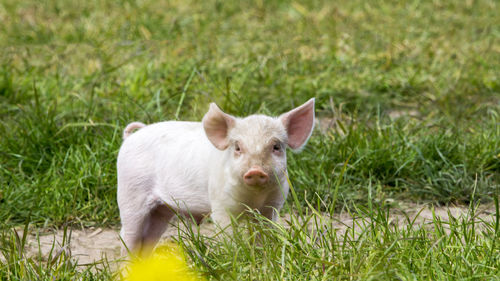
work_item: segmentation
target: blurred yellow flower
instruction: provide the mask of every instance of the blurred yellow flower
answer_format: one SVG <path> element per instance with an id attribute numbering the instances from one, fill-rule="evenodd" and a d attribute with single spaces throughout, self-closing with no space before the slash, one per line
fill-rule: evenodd
<path id="1" fill-rule="evenodd" d="M 132 261 L 123 274 L 126 277 L 122 280 L 131 281 L 204 281 L 205 279 L 195 272 L 187 265 L 184 253 L 176 244 L 171 242 L 158 246 L 154 252 L 150 257 L 142 259 L 136 259 Z"/>

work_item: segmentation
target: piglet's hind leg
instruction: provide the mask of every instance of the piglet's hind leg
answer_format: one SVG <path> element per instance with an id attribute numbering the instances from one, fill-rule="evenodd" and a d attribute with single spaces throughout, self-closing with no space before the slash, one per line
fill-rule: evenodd
<path id="1" fill-rule="evenodd" d="M 149 214 L 145 219 L 142 234 L 142 246 L 140 250 L 140 255 L 146 255 L 150 253 L 154 248 L 156 244 L 160 239 L 162 235 L 165 231 L 171 218 L 173 217 L 174 213 L 167 205 L 161 204 L 151 210 Z"/>

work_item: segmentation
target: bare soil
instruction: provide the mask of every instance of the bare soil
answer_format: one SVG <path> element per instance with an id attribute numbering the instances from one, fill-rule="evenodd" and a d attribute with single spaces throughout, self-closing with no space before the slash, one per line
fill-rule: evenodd
<path id="1" fill-rule="evenodd" d="M 90 228 L 88 229 L 71 229 L 69 243 L 63 246 L 63 238 L 64 234 L 63 230 L 33 230 L 29 232 L 27 247 L 27 252 L 29 256 L 36 256 L 41 250 L 42 258 L 47 259 L 52 250 L 52 257 L 63 252 L 70 253 L 77 261 L 80 265 L 97 262 L 105 258 L 109 261 L 115 260 L 120 257 L 121 242 L 118 228 Z M 439 207 L 424 205 L 406 204 L 400 204 L 399 208 L 393 210 L 390 218 L 391 222 L 401 225 L 407 224 L 404 214 L 405 212 L 411 219 L 415 218 L 415 223 L 419 225 L 430 223 L 433 219 L 433 213 L 443 221 L 448 221 L 451 217 L 457 218 L 468 216 L 469 208 L 462 206 Z M 362 228 L 362 226 L 354 224 L 354 218 L 345 212 L 332 217 L 332 225 L 341 233 L 351 227 Z M 487 221 L 493 221 L 495 218 L 495 210 L 493 205 L 484 205 L 479 207 L 475 214 L 477 218 Z M 205 222 L 200 225 L 202 235 L 213 235 L 215 228 L 213 223 Z M 170 226 L 162 238 L 167 239 L 178 234 L 176 226 Z M 285 225 L 290 216 L 285 214 L 279 221 Z"/>

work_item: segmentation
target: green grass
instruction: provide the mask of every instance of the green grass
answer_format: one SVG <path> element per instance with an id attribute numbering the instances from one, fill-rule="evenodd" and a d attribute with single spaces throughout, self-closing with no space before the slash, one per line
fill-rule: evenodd
<path id="1" fill-rule="evenodd" d="M 180 240 L 191 256 L 197 268 L 215 280 L 424 280 L 497 280 L 500 272 L 498 218 L 498 207 L 496 221 L 487 222 L 474 216 L 474 208 L 465 216 L 457 218 L 452 217 L 450 222 L 443 221 L 436 217 L 427 225 L 418 225 L 411 217 L 404 214 L 406 225 L 402 226 L 390 220 L 389 209 L 384 208 L 352 210 L 355 217 L 343 232 L 333 225 L 331 219 L 321 214 L 311 206 L 306 213 L 299 215 L 292 215 L 286 226 L 276 225 L 267 228 L 264 224 L 249 223 L 242 229 L 238 229 L 223 239 L 210 239 L 193 232 L 187 232 Z"/>
<path id="2" fill-rule="evenodd" d="M 194 269 L 209 280 L 497 280 L 500 273 L 500 227 L 500 213 L 498 200 L 495 200 L 495 213 L 490 220 L 476 215 L 477 205 L 471 204 L 467 214 L 455 217 L 450 214 L 449 220 L 443 220 L 433 213 L 433 218 L 425 224 L 417 222 L 419 212 L 414 216 L 399 208 L 401 224 L 394 220 L 394 211 L 387 206 L 345 209 L 353 218 L 346 226 L 338 225 L 337 218 L 326 213 L 320 213 L 320 209 L 311 205 L 304 209 L 301 204 L 288 206 L 292 211 L 284 225 L 275 224 L 256 214 L 257 220 L 248 220 L 239 225 L 233 224 L 232 233 L 222 232 L 214 236 L 201 235 L 197 228 L 181 228 L 177 241 L 184 249 Z M 13 230 L 0 232 L 1 252 L 6 261 L 0 264 L 0 279 L 5 280 L 117 280 L 119 273 L 110 268 L 118 268 L 114 262 L 106 259 L 92 264 L 77 265 L 71 252 L 57 250 L 68 244 L 71 236 L 65 229 L 65 240 L 60 247 L 53 246 L 48 257 L 28 256 L 24 253 L 25 236 L 20 236 Z M 26 223 L 23 234 L 29 229 Z"/>
<path id="3" fill-rule="evenodd" d="M 0 261 L 0 280 L 111 280 L 116 275 L 111 268 L 114 263 L 104 259 L 102 261 L 87 265 L 82 266 L 77 264 L 76 257 L 72 255 L 69 247 L 71 238 L 71 230 L 65 227 L 62 244 L 60 245 L 53 244 L 48 254 L 44 256 L 40 250 L 37 255 L 31 256 L 26 253 L 27 241 L 29 230 L 29 225 L 27 222 L 21 236 L 17 230 L 12 229 L 7 231 L 3 229 L 0 233 L 0 253 L 4 259 Z M 39 249 L 41 249 L 39 239 L 38 241 Z"/>
<path id="4" fill-rule="evenodd" d="M 29 220 L 35 226 L 113 226 L 119 223 L 115 197 L 116 187 L 115 163 L 123 128 L 131 121 L 154 122 L 165 120 L 200 120 L 213 100 L 229 113 L 242 116 L 257 112 L 277 115 L 313 97 L 317 98 L 317 117 L 325 123 L 333 118 L 335 126 L 325 132 L 316 131 L 303 152 L 289 155 L 289 172 L 300 202 L 324 200 L 321 210 L 348 208 L 354 209 L 373 204 L 378 208 L 394 200 L 409 200 L 421 202 L 469 204 L 472 199 L 487 202 L 498 197 L 500 181 L 500 31 L 499 4 L 495 0 L 453 1 L 201 1 L 30 1 L 1 0 L 0 7 L 0 225 L 6 231 Z M 435 240 L 415 240 L 424 248 L 432 245 L 457 246 L 462 236 L 453 241 L 437 234 Z M 382 248 L 373 237 L 369 236 L 366 256 L 378 258 Z M 395 239 L 402 232 L 389 232 L 397 242 L 393 249 L 406 250 L 411 241 Z M 357 269 L 351 261 L 340 260 L 337 272 Z M 478 233 L 477 247 L 497 239 Z M 365 275 L 352 275 L 354 279 L 385 278 L 374 275 L 366 268 Z M 254 256 L 255 262 L 261 262 L 267 253 L 263 248 Z M 398 252 L 393 252 L 400 265 L 408 264 Z M 375 264 L 360 257 L 360 264 L 369 267 Z M 417 272 L 416 279 L 435 279 Z M 331 257 L 341 258 L 336 247 Z M 272 231 L 271 240 L 283 235 Z M 219 263 L 230 264 L 223 254 Z M 419 229 L 414 236 L 430 234 Z M 234 249 L 220 246 L 221 250 L 229 253 Z M 425 259 L 422 269 L 433 263 Z M 474 262 L 482 262 L 476 254 Z"/>

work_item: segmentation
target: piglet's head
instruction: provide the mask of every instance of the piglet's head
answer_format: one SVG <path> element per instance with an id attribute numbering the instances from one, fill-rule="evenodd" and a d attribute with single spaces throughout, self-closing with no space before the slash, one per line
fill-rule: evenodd
<path id="1" fill-rule="evenodd" d="M 205 132 L 211 143 L 218 149 L 226 152 L 227 160 L 225 164 L 232 177 L 241 184 L 254 187 L 266 187 L 275 186 L 285 179 L 286 163 L 286 148 L 289 147 L 294 150 L 299 150 L 304 146 L 311 134 L 314 124 L 314 97 L 304 104 L 276 118 L 263 115 L 252 115 L 245 118 L 238 118 L 225 113 L 219 109 L 215 103 L 210 104 L 210 108 L 204 117 L 202 121 Z"/>

